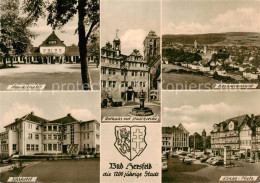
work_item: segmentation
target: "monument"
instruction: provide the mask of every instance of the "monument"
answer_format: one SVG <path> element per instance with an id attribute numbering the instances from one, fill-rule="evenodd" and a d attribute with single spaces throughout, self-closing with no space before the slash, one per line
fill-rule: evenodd
<path id="1" fill-rule="evenodd" d="M 140 107 L 136 107 L 132 109 L 132 112 L 131 110 L 130 115 L 139 116 L 149 116 L 154 115 L 153 111 L 148 107 L 145 107 L 144 105 L 145 97 L 145 93 L 142 91 L 144 90 L 142 90 L 139 97 L 140 103 Z"/>

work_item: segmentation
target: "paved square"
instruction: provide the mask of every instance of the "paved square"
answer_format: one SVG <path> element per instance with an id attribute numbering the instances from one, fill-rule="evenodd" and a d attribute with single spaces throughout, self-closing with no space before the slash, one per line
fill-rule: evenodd
<path id="1" fill-rule="evenodd" d="M 18 84 L 46 84 L 45 90 L 77 90 L 77 85 L 80 90 L 82 87 L 80 64 L 15 64 L 16 68 L 2 69 L 0 71 L 0 90 L 3 91 L 7 90 L 7 86 L 15 83 Z M 100 68 L 97 68 L 94 64 L 89 66 L 91 82 L 93 86 L 93 90 L 99 90 Z"/>

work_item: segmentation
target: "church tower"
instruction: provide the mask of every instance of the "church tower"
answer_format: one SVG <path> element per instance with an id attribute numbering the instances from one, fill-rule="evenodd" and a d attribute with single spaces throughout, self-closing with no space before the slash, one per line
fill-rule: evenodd
<path id="1" fill-rule="evenodd" d="M 150 31 L 148 35 L 146 37 L 143 43 L 144 47 L 144 60 L 145 60 L 149 63 L 151 59 L 156 57 L 160 55 L 160 37 L 156 35 L 157 34 L 153 31 Z"/>
<path id="2" fill-rule="evenodd" d="M 118 34 L 119 30 L 117 28 L 116 32 L 116 36 L 113 42 L 113 48 L 116 52 L 116 54 L 118 57 L 121 53 L 121 42 L 118 36 Z"/>

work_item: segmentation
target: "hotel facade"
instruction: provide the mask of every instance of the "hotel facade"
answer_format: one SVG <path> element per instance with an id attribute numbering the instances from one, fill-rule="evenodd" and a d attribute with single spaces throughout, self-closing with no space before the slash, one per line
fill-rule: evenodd
<path id="1" fill-rule="evenodd" d="M 243 158 L 250 157 L 258 161 L 260 157 L 260 115 L 256 116 L 252 115 L 244 115 L 240 116 L 229 119 L 222 122 L 214 125 L 211 134 L 211 146 L 212 150 L 215 155 L 223 155 L 224 151 L 224 147 L 229 146 L 232 154 L 236 154 Z"/>
<path id="2" fill-rule="evenodd" d="M 179 124 L 178 127 L 174 126 L 170 127 L 162 127 L 162 152 L 171 151 L 175 151 L 179 150 L 188 151 L 189 147 L 189 132 L 184 128 L 182 124 Z"/>
<path id="3" fill-rule="evenodd" d="M 153 73 L 151 71 L 154 66 L 158 67 L 158 64 L 160 64 L 160 37 L 156 35 L 154 31 L 150 31 L 143 43 L 144 49 L 144 58 L 139 51 L 140 50 L 134 49 L 130 55 L 125 55 L 121 53 L 121 42 L 117 34 L 114 40 L 112 45 L 109 41 L 101 50 L 101 76 L 102 98 L 102 107 L 106 107 L 113 104 L 120 105 L 124 102 L 138 100 L 139 93 L 143 91 L 145 94 L 146 100 L 150 99 L 150 92 L 152 88 L 152 84 L 151 77 Z M 158 91 L 152 99 L 159 100 L 159 96 Z M 154 89 L 158 89 L 155 86 Z"/>
<path id="4" fill-rule="evenodd" d="M 16 121 L 6 126 L 5 127 L 5 131 L 0 134 L 0 154 L 10 156 L 14 154 L 24 155 L 47 154 L 56 154 L 60 153 L 77 154 L 80 152 L 88 152 L 91 148 L 91 151 L 95 153 L 99 153 L 100 147 L 100 124 L 96 120 L 86 121 L 79 121 L 73 117 L 69 114 L 62 118 L 50 121 L 35 115 L 32 112 L 22 117 L 14 120 Z"/>
<path id="5" fill-rule="evenodd" d="M 42 42 L 42 44 L 37 47 L 32 47 L 29 52 L 25 55 L 21 56 L 18 55 L 14 55 L 11 57 L 6 58 L 6 63 L 10 63 L 12 58 L 14 64 L 52 64 L 73 63 L 80 63 L 79 48 L 77 45 L 74 45 L 66 46 L 62 40 L 58 37 L 54 31 Z M 98 62 L 98 59 L 96 55 L 91 53 L 89 50 L 87 53 L 87 59 L 89 63 L 94 63 Z M 0 64 L 3 63 L 3 58 L 0 58 Z"/>

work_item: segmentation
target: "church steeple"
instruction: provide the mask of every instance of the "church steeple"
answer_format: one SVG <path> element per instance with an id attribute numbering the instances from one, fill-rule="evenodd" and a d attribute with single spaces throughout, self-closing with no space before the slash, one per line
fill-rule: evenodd
<path id="1" fill-rule="evenodd" d="M 116 29 L 116 36 L 113 42 L 113 47 L 116 52 L 116 53 L 118 57 L 121 53 L 121 42 L 118 36 L 118 33 L 119 31 L 120 30 Z"/>

